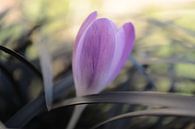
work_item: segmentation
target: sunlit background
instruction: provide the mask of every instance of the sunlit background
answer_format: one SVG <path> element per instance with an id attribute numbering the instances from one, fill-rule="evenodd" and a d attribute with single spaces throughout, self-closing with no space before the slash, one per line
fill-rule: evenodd
<path id="1" fill-rule="evenodd" d="M 187 93 L 191 93 L 195 92 L 194 82 L 195 80 L 195 69 L 194 65 L 195 47 L 195 1 L 191 0 L 119 0 L 60 0 L 56 1 L 48 0 L 0 0 L 0 11 L 2 14 L 1 24 L 2 24 L 0 32 L 0 42 L 4 43 L 12 48 L 16 47 L 18 45 L 13 43 L 21 34 L 31 29 L 35 25 L 40 23 L 42 24 L 37 33 L 33 33 L 30 37 L 34 44 L 31 45 L 26 52 L 28 59 L 33 60 L 37 58 L 35 43 L 44 40 L 46 43 L 45 49 L 48 49 L 52 55 L 59 55 L 60 57 L 53 57 L 54 75 L 58 74 L 65 69 L 67 65 L 71 63 L 71 56 L 72 46 L 76 34 L 82 22 L 90 12 L 97 11 L 100 17 L 106 17 L 112 19 L 120 27 L 123 23 L 131 21 L 135 25 L 136 31 L 136 45 L 133 54 L 135 58 L 139 63 L 147 66 L 147 72 L 155 82 L 156 88 L 154 89 L 165 91 L 169 90 L 170 86 L 174 87 L 174 90 L 181 91 Z M 140 83 L 141 76 L 137 81 Z"/>
<path id="2" fill-rule="evenodd" d="M 26 52 L 27 59 L 34 60 L 38 57 L 34 43 L 44 40 L 46 43 L 45 49 L 48 49 L 54 57 L 53 56 L 54 75 L 57 75 L 66 68 L 66 67 L 71 61 L 71 56 L 72 46 L 76 34 L 82 22 L 90 12 L 97 11 L 100 17 L 106 17 L 112 19 L 120 27 L 123 23 L 131 21 L 135 25 L 136 31 L 136 45 L 133 54 L 136 60 L 141 64 L 146 65 L 148 73 L 154 81 L 157 90 L 168 91 L 170 86 L 174 87 L 174 90 L 190 93 L 195 92 L 194 82 L 195 80 L 195 69 L 194 65 L 195 47 L 195 1 L 191 0 L 119 0 L 60 0 L 56 1 L 48 0 L 0 0 L 0 3 L 1 21 L 2 26 L 0 32 L 0 42 L 12 48 L 18 46 L 13 42 L 22 34 L 29 30 L 37 24 L 42 24 L 37 33 L 33 33 L 30 37 L 33 43 Z M 140 77 L 137 82 L 140 83 Z"/>

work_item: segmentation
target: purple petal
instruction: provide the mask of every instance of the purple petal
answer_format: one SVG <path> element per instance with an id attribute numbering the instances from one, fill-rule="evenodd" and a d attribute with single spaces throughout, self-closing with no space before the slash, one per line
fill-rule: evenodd
<path id="1" fill-rule="evenodd" d="M 110 73 L 110 77 L 108 81 L 108 83 L 112 81 L 112 80 L 116 78 L 116 77 L 119 73 L 122 67 L 124 66 L 125 62 L 127 59 L 129 55 L 132 50 L 134 43 L 135 38 L 135 34 L 134 27 L 132 23 L 127 23 L 123 25 L 119 30 L 116 36 L 116 41 L 117 39 L 116 45 L 114 57 L 113 59 L 111 68 Z"/>
<path id="2" fill-rule="evenodd" d="M 125 35 L 125 46 L 123 50 L 123 53 L 121 58 L 121 62 L 124 62 L 124 64 L 127 59 L 133 48 L 135 39 L 135 31 L 134 27 L 132 23 L 127 23 L 123 25 L 123 27 Z M 119 66 L 118 67 L 122 66 L 119 62 Z"/>
<path id="3" fill-rule="evenodd" d="M 85 20 L 81 26 L 78 33 L 76 37 L 75 46 L 76 48 L 77 46 L 77 45 L 82 35 L 83 33 L 84 35 L 84 32 L 87 28 L 88 27 L 95 21 L 97 16 L 97 12 L 95 11 L 91 13 Z"/>
<path id="4" fill-rule="evenodd" d="M 77 95 L 81 96 L 84 95 L 97 93 L 104 89 L 107 84 L 106 83 L 107 78 L 109 78 L 108 73 L 109 75 L 109 69 L 114 55 L 115 43 L 115 31 L 113 27 L 113 23 L 109 20 L 104 18 L 96 20 L 91 26 L 90 26 L 85 34 L 81 38 L 78 44 L 75 57 L 75 61 L 73 65 L 73 68 L 75 83 L 77 94 Z"/>

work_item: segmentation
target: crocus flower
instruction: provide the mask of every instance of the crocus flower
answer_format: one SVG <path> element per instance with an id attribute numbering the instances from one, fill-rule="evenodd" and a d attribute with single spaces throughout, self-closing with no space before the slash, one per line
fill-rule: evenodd
<path id="1" fill-rule="evenodd" d="M 132 49 L 134 44 L 135 36 L 134 27 L 132 23 L 125 23 L 122 27 L 118 28 L 112 21 L 106 18 L 97 18 L 97 12 L 92 12 L 86 19 L 82 25 L 77 35 L 76 40 L 74 45 L 73 56 L 73 73 L 76 90 L 77 96 L 89 95 L 98 93 L 101 91 L 116 78 L 127 59 Z"/>

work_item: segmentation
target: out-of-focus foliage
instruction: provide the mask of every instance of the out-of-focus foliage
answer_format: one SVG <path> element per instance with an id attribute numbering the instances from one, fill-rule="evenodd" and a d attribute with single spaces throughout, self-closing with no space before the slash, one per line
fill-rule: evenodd
<path id="1" fill-rule="evenodd" d="M 195 20 L 195 1 L 180 0 L 176 1 L 158 0 L 156 2 L 144 0 L 136 1 L 125 0 L 121 1 L 115 0 L 60 0 L 56 1 L 48 0 L 12 0 L 14 1 L 7 10 L 1 11 L 2 1 L 0 7 L 0 45 L 11 49 L 19 53 L 32 63 L 36 68 L 40 70 L 39 59 L 37 52 L 36 43 L 44 42 L 51 56 L 53 69 L 54 82 L 61 81 L 71 72 L 71 59 L 72 45 L 74 42 L 74 38 L 84 18 L 91 12 L 95 10 L 99 12 L 100 17 L 109 17 L 119 25 L 125 22 L 132 21 L 136 28 L 136 39 L 135 48 L 133 52 L 133 58 L 130 59 L 126 66 L 121 72 L 120 76 L 113 82 L 108 90 L 118 90 L 143 91 L 147 90 L 167 92 L 174 92 L 191 95 L 195 94 L 195 26 L 194 22 Z M 42 80 L 29 67 L 12 56 L 1 51 L 0 52 L 0 120 L 4 122 L 7 120 L 16 112 L 27 103 L 38 96 L 42 90 Z M 189 129 L 194 128 L 194 119 L 170 117 L 166 119 L 162 118 L 134 118 L 130 120 L 131 124 L 128 128 L 143 128 L 142 121 L 146 122 L 145 127 L 159 129 L 159 125 L 163 128 L 180 129 L 178 128 Z M 82 119 L 78 126 L 82 127 L 89 127 L 102 120 L 120 113 L 136 110 L 143 109 L 143 107 L 129 106 L 115 106 L 99 105 L 99 106 L 87 109 L 91 113 L 84 113 L 86 119 Z M 66 121 L 68 121 L 70 113 L 69 109 L 65 110 L 61 110 L 48 113 L 42 114 L 28 124 L 27 128 L 64 128 Z M 106 126 L 105 128 L 111 128 L 115 127 L 127 129 L 122 123 L 129 123 L 129 121 L 125 121 Z M 91 122 L 87 121 L 96 113 L 93 113 L 101 110 L 101 118 L 97 117 Z M 74 86 L 66 90 L 67 95 L 62 96 L 73 96 Z"/>

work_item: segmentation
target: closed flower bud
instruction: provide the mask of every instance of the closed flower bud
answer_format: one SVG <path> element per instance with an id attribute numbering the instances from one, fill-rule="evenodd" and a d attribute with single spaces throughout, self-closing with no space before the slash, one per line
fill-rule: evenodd
<path id="1" fill-rule="evenodd" d="M 117 26 L 110 20 L 106 18 L 101 18 L 97 19 L 97 13 L 93 11 L 87 18 L 82 25 L 77 35 L 76 40 L 74 45 L 73 56 L 73 73 L 76 90 L 77 95 L 80 96 L 99 93 L 101 91 L 116 78 L 127 59 L 132 49 L 134 44 L 135 36 L 134 27 L 132 23 L 125 23 L 121 28 L 117 28 Z"/>

